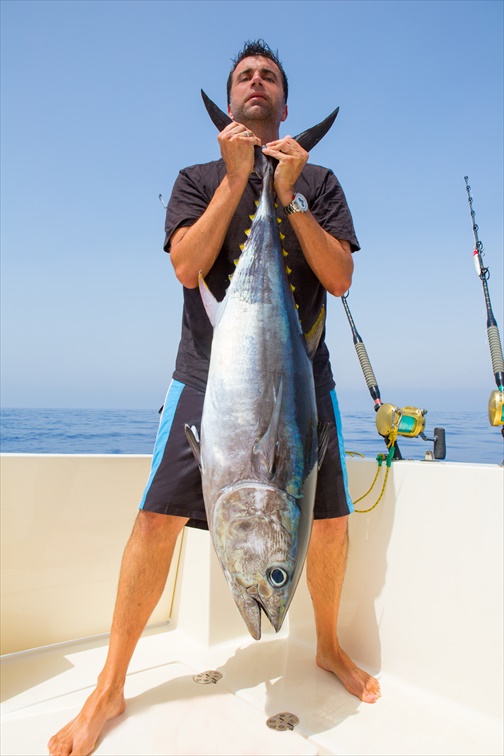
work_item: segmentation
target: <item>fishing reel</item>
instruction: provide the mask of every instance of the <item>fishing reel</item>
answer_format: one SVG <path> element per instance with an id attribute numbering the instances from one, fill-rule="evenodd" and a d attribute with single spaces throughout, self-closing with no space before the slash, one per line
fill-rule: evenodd
<path id="1" fill-rule="evenodd" d="M 493 390 L 490 396 L 488 406 L 488 413 L 490 424 L 495 427 L 504 426 L 504 391 L 500 390 Z"/>
<path id="2" fill-rule="evenodd" d="M 445 430 L 441 428 L 434 428 L 434 437 L 429 437 L 424 434 L 426 410 L 408 406 L 401 408 L 389 403 L 381 403 L 376 412 L 376 426 L 379 434 L 385 438 L 394 441 L 397 436 L 412 438 L 420 436 L 425 441 L 430 441 L 434 443 L 433 452 L 428 451 L 425 459 L 445 459 L 446 455 Z"/>

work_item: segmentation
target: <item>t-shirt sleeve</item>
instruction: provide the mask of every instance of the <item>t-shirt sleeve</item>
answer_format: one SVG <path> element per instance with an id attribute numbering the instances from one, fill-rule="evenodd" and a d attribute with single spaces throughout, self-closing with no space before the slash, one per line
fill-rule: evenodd
<path id="1" fill-rule="evenodd" d="M 195 223 L 205 211 L 208 206 L 210 199 L 206 195 L 204 182 L 200 180 L 192 173 L 185 169 L 180 171 L 174 185 L 170 199 L 167 206 L 165 224 L 165 231 L 164 250 L 170 253 L 170 239 L 174 231 L 180 227 L 189 226 Z"/>
<path id="2" fill-rule="evenodd" d="M 356 234 L 351 213 L 343 190 L 337 178 L 331 170 L 327 170 L 324 180 L 319 187 L 314 200 L 309 208 L 322 227 L 335 238 L 348 241 L 351 247 L 352 252 L 359 250 L 360 246 Z"/>

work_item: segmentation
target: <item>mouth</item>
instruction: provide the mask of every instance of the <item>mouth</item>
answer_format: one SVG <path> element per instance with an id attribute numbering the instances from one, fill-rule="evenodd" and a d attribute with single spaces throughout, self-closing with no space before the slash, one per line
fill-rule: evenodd
<path id="1" fill-rule="evenodd" d="M 262 100 L 266 102 L 267 102 L 267 97 L 262 94 L 258 93 L 254 93 L 247 98 L 247 102 L 251 102 L 253 100 Z"/>

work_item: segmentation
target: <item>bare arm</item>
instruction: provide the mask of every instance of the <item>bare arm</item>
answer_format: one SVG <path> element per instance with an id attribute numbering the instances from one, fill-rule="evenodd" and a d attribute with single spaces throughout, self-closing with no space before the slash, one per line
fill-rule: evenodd
<path id="1" fill-rule="evenodd" d="M 309 211 L 305 213 L 296 213 L 289 216 L 289 220 L 295 232 L 308 264 L 326 290 L 331 294 L 337 297 L 342 295 L 350 288 L 354 265 L 349 241 L 336 239 L 322 228 L 312 214 Z"/>
<path id="2" fill-rule="evenodd" d="M 226 174 L 203 215 L 190 227 L 179 228 L 172 234 L 170 256 L 177 278 L 187 288 L 194 288 L 198 286 L 198 277 L 200 270 L 205 276 L 213 265 L 223 244 L 229 225 L 241 199 L 254 164 L 254 146 L 261 143 L 258 138 L 250 134 L 243 125 L 234 122 L 226 127 L 219 135 L 219 142 L 223 159 L 226 165 Z"/>
<path id="3" fill-rule="evenodd" d="M 326 290 L 335 296 L 340 296 L 348 290 L 351 284 L 353 271 L 353 261 L 349 241 L 336 239 L 323 229 L 313 215 L 309 211 L 305 213 L 295 213 L 288 216 L 289 220 L 301 246 L 304 255 L 312 270 Z M 279 161 L 274 178 L 275 190 L 279 200 L 284 207 L 291 202 L 295 194 L 294 186 L 308 159 L 308 153 L 290 136 L 270 143 L 263 149 L 265 154 L 270 155 Z"/>

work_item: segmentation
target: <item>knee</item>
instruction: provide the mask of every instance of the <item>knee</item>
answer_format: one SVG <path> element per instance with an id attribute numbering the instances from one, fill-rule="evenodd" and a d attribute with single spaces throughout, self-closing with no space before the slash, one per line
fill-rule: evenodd
<path id="1" fill-rule="evenodd" d="M 185 518 L 144 511 L 143 510 L 138 513 L 133 530 L 134 534 L 143 539 L 147 539 L 151 538 L 158 539 L 167 539 L 176 538 L 189 519 Z"/>

